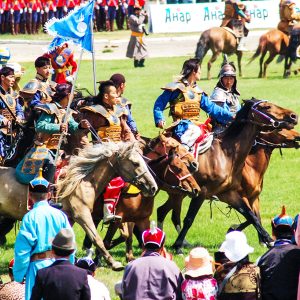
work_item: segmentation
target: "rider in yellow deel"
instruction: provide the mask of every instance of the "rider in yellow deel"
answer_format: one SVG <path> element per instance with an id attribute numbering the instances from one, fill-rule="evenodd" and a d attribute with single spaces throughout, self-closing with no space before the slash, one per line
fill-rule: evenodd
<path id="1" fill-rule="evenodd" d="M 300 13 L 295 12 L 295 7 L 296 5 L 294 1 L 290 0 L 281 0 L 279 7 L 280 21 L 278 24 L 277 28 L 281 31 L 289 35 L 290 34 L 293 27 L 300 19 Z"/>

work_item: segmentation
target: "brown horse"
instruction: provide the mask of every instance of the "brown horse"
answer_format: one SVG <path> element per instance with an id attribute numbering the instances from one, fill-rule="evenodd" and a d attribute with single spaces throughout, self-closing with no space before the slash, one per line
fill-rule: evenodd
<path id="1" fill-rule="evenodd" d="M 152 139 L 142 138 L 143 152 L 148 159 L 153 159 L 149 162 L 149 166 L 160 189 L 170 192 L 175 192 L 184 195 L 196 195 L 200 192 L 200 188 L 187 168 L 186 164 L 194 170 L 197 164 L 192 154 L 187 151 L 179 142 L 172 138 L 168 138 L 161 134 L 159 137 Z M 129 194 L 125 191 L 121 195 L 120 199 L 116 207 L 116 214 L 122 217 L 122 222 L 134 222 L 140 233 L 150 226 L 150 217 L 153 211 L 154 197 L 146 197 L 139 193 L 135 195 Z M 126 239 L 125 234 L 113 241 L 111 240 L 119 227 L 123 228 L 125 225 L 118 223 L 111 223 L 108 229 L 104 240 L 105 246 L 109 249 L 117 245 Z M 95 225 L 97 227 L 103 216 L 102 202 L 99 198 L 98 202 L 95 206 L 92 214 Z M 132 246 L 130 241 L 132 240 L 132 230 L 128 233 L 131 240 L 127 242 L 127 249 L 126 254 L 128 261 L 132 256 Z M 91 246 L 89 239 L 85 238 L 84 243 L 84 248 L 90 248 Z M 155 163 L 160 160 L 160 165 Z"/>
<path id="2" fill-rule="evenodd" d="M 286 53 L 289 42 L 289 38 L 286 34 L 281 31 L 277 29 L 272 29 L 266 33 L 261 36 L 259 40 L 259 44 L 254 54 L 251 58 L 249 62 L 250 63 L 260 55 L 260 71 L 258 77 L 261 78 L 266 78 L 266 73 L 268 65 L 272 62 L 276 55 L 285 55 Z M 265 56 L 269 51 L 269 56 L 265 62 L 264 61 Z"/>
<path id="3" fill-rule="evenodd" d="M 263 184 L 263 177 L 268 167 L 271 155 L 274 149 L 279 148 L 299 148 L 300 133 L 294 130 L 289 130 L 283 129 L 279 131 L 276 130 L 269 133 L 267 132 L 261 132 L 256 139 L 255 143 L 247 157 L 243 169 L 242 174 L 241 187 L 239 192 L 242 198 L 247 199 L 250 208 L 258 219 L 259 223 L 261 224 L 259 205 L 259 196 L 262 190 Z M 181 221 L 180 216 L 181 212 L 182 202 L 175 201 L 170 197 L 163 205 L 159 207 L 157 213 L 160 226 L 162 226 L 165 217 L 170 210 L 172 210 L 172 221 L 177 231 L 180 231 L 181 227 Z M 247 221 L 237 226 L 236 230 L 242 230 L 251 224 Z"/>
<path id="4" fill-rule="evenodd" d="M 178 252 L 182 246 L 184 239 L 196 216 L 204 200 L 212 198 L 215 194 L 222 201 L 228 204 L 239 212 L 252 224 L 253 224 L 265 242 L 270 242 L 270 238 L 268 234 L 262 227 L 246 201 L 238 193 L 242 176 L 242 172 L 245 160 L 253 144 L 257 135 L 261 130 L 268 131 L 281 128 L 292 128 L 297 124 L 298 116 L 292 111 L 279 107 L 266 101 L 257 100 L 257 99 L 246 100 L 244 105 L 237 115 L 235 119 L 223 134 L 214 140 L 210 149 L 198 157 L 199 169 L 193 175 L 201 188 L 201 192 L 199 196 L 192 198 L 187 214 L 185 218 L 183 227 L 174 245 Z M 169 195 L 169 198 L 174 197 L 173 201 L 182 201 L 182 196 L 174 193 Z"/>
<path id="5" fill-rule="evenodd" d="M 238 63 L 239 76 L 242 76 L 241 62 L 242 56 L 242 52 L 237 50 L 237 42 L 236 38 L 233 33 L 227 30 L 222 27 L 214 27 L 207 30 L 202 33 L 198 42 L 195 54 L 196 58 L 200 59 L 200 66 L 204 57 L 209 49 L 212 51 L 213 55 L 208 62 L 207 67 L 208 72 L 207 77 L 210 81 L 211 77 L 211 73 L 210 72 L 212 63 L 215 62 L 219 55 L 222 53 L 229 55 L 235 54 L 237 55 Z"/>
<path id="6" fill-rule="evenodd" d="M 114 270 L 118 270 L 122 269 L 122 265 L 114 260 L 105 248 L 102 240 L 93 224 L 91 213 L 95 200 L 104 189 L 110 180 L 117 175 L 121 175 L 126 181 L 131 182 L 138 186 L 147 197 L 155 194 L 157 190 L 157 186 L 136 146 L 132 144 L 121 143 L 116 145 L 107 143 L 98 145 L 94 147 L 88 147 L 80 152 L 78 156 L 72 156 L 67 171 L 66 177 L 59 185 L 58 194 L 61 198 L 63 205 L 63 209 L 73 220 L 79 223 L 92 240 L 94 244 Z M 15 169 L 2 167 L 0 170 L 0 191 L 2 196 L 0 199 L 0 214 L 20 221 L 27 210 L 27 186 L 17 182 L 15 178 Z"/>

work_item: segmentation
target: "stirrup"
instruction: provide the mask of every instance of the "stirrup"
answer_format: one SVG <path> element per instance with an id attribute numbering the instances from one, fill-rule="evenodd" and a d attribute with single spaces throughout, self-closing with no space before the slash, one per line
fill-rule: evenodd
<path id="1" fill-rule="evenodd" d="M 104 218 L 103 219 L 103 224 L 109 224 L 111 222 L 120 222 L 122 219 L 122 217 L 118 215 L 111 214 L 109 215 Z"/>

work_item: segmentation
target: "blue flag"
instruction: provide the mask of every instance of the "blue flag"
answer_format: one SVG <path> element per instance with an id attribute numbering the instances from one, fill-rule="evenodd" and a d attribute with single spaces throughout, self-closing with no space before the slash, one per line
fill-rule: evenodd
<path id="1" fill-rule="evenodd" d="M 94 6 L 94 0 L 91 0 L 86 4 L 77 8 L 72 11 L 66 16 L 60 19 L 53 18 L 46 23 L 45 26 L 47 33 L 55 37 L 56 37 L 50 45 L 53 50 L 54 46 L 62 41 L 56 38 L 60 38 L 66 41 L 71 40 L 75 43 L 80 45 L 84 49 L 91 52 L 92 50 L 92 38 L 91 21 L 93 16 Z"/>

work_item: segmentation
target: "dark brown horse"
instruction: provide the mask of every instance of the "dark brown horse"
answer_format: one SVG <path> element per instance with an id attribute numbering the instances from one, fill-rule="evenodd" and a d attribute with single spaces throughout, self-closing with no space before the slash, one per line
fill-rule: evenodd
<path id="1" fill-rule="evenodd" d="M 249 62 L 250 63 L 260 55 L 260 71 L 258 77 L 261 78 L 266 78 L 266 73 L 268 65 L 272 62 L 277 54 L 285 56 L 289 42 L 289 38 L 286 34 L 281 31 L 277 29 L 272 29 L 266 33 L 261 36 L 259 40 L 259 44 L 256 51 L 252 57 Z M 265 56 L 269 51 L 269 56 L 265 62 L 264 61 Z"/>
<path id="2" fill-rule="evenodd" d="M 219 55 L 223 53 L 228 55 L 237 54 L 239 75 L 242 76 L 241 63 L 242 56 L 242 52 L 237 50 L 237 42 L 236 38 L 233 33 L 227 30 L 222 27 L 214 27 L 204 31 L 201 35 L 199 40 L 197 44 L 195 55 L 196 58 L 200 59 L 200 66 L 208 50 L 211 50 L 213 54 L 208 62 L 207 67 L 207 78 L 211 80 L 211 74 L 210 72 L 212 63 L 215 62 Z"/>
<path id="3" fill-rule="evenodd" d="M 279 107 L 266 101 L 262 101 L 255 99 L 251 99 L 246 101 L 233 122 L 222 135 L 215 139 L 210 149 L 206 152 L 198 157 L 199 169 L 193 175 L 201 188 L 201 192 L 199 196 L 192 198 L 187 214 L 185 218 L 183 227 L 174 245 L 175 249 L 179 251 L 183 244 L 184 239 L 196 216 L 204 200 L 212 198 L 215 194 L 222 201 L 228 204 L 242 214 L 249 222 L 255 226 L 263 241 L 268 243 L 271 240 L 268 234 L 262 227 L 249 205 L 238 193 L 242 176 L 243 167 L 247 156 L 251 149 L 256 137 L 261 130 L 268 131 L 281 128 L 293 128 L 297 123 L 298 117 L 294 112 Z M 182 201 L 183 196 L 173 193 L 168 196 L 173 197 L 175 201 Z"/>
<path id="4" fill-rule="evenodd" d="M 261 132 L 259 136 L 256 139 L 255 143 L 247 157 L 245 163 L 242 173 L 241 188 L 239 192 L 242 197 L 247 200 L 250 207 L 260 223 L 261 223 L 259 204 L 259 196 L 263 187 L 263 178 L 269 164 L 271 155 L 274 149 L 279 148 L 299 148 L 300 134 L 296 131 L 283 129 L 279 131 L 276 130 L 269 133 L 267 132 Z M 161 227 L 167 213 L 172 209 L 172 221 L 178 232 L 181 228 L 181 221 L 180 216 L 182 203 L 178 201 L 174 201 L 170 196 L 166 203 L 158 208 L 158 218 Z M 251 224 L 247 221 L 239 225 L 236 230 L 242 230 Z"/>

